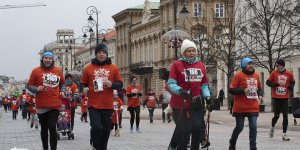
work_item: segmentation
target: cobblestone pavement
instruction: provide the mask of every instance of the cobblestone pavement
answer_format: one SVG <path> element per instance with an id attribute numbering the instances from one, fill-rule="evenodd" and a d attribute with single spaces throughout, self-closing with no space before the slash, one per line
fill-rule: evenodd
<path id="1" fill-rule="evenodd" d="M 153 124 L 149 124 L 147 109 L 141 111 L 141 118 L 142 118 L 140 126 L 142 133 L 129 133 L 129 121 L 128 117 L 129 113 L 125 111 L 124 113 L 123 126 L 120 137 L 115 137 L 112 132 L 109 140 L 108 147 L 109 150 L 166 150 L 175 126 L 173 122 L 169 123 L 162 123 L 160 116 L 161 110 L 157 109 L 155 113 L 155 119 Z M 0 150 L 9 150 L 14 147 L 21 148 L 25 148 L 31 150 L 41 150 L 42 148 L 39 131 L 33 128 L 30 128 L 30 123 L 21 118 L 21 113 L 19 113 L 16 120 L 12 120 L 12 114 L 10 111 L 6 113 L 0 108 Z M 292 141 L 284 142 L 281 138 L 281 118 L 278 123 L 278 129 L 276 129 L 274 139 L 268 139 L 268 124 L 272 115 L 271 113 L 261 113 L 258 122 L 258 134 L 257 143 L 258 149 L 271 150 L 280 150 L 284 149 L 291 150 L 300 149 L 300 136 L 299 125 L 293 127 L 293 131 L 289 130 L 288 134 Z M 212 122 L 210 130 L 210 137 L 211 145 L 210 150 L 224 150 L 228 149 L 228 141 L 234 126 L 234 118 L 231 117 L 227 111 L 223 110 L 221 111 L 215 111 L 211 113 Z M 90 150 L 91 148 L 89 144 L 89 124 L 87 123 L 79 122 L 80 115 L 78 112 L 75 117 L 75 126 L 74 128 L 75 140 L 68 140 L 67 136 L 62 137 L 58 142 L 58 150 Z M 245 127 L 238 140 L 237 145 L 237 150 L 245 150 L 249 149 L 248 131 L 247 121 L 245 121 Z"/>

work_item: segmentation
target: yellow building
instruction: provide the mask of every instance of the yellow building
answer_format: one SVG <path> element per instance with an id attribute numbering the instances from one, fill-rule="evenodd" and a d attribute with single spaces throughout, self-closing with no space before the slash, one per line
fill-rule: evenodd
<path id="1" fill-rule="evenodd" d="M 134 75 L 137 76 L 145 92 L 149 88 L 153 89 L 158 95 L 165 83 L 164 80 L 159 79 L 159 70 L 162 68 L 168 68 L 175 58 L 175 51 L 172 47 L 172 43 L 166 43 L 162 41 L 161 37 L 167 32 L 175 27 L 190 34 L 194 41 L 198 44 L 200 49 L 204 50 L 205 46 L 203 46 L 202 37 L 211 36 L 208 38 L 218 41 L 221 36 L 221 28 L 220 24 L 224 23 L 227 18 L 226 14 L 227 8 L 231 7 L 227 4 L 224 3 L 228 1 L 216 0 L 203 1 L 193 0 L 189 0 L 184 5 L 178 1 L 178 3 L 174 5 L 174 0 L 162 0 L 159 2 L 150 2 L 146 0 L 144 4 L 138 5 L 124 10 L 112 16 L 116 23 L 115 28 L 117 32 L 116 47 L 116 63 L 119 68 L 124 81 L 124 86 L 128 85 L 130 76 Z M 226 90 L 226 81 L 224 73 L 216 69 L 219 62 L 211 61 L 206 65 L 209 74 L 210 86 L 213 90 L 213 94 L 216 96 L 218 91 L 222 88 Z M 190 12 L 187 14 L 180 13 L 184 6 Z M 174 6 L 178 7 L 176 14 L 174 10 Z"/>

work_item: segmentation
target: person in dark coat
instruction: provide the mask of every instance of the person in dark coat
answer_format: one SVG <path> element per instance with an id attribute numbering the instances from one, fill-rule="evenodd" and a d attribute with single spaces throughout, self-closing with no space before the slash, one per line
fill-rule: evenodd
<path id="1" fill-rule="evenodd" d="M 223 106 L 224 92 L 224 90 L 222 88 L 219 92 L 218 97 L 220 104 L 220 106 Z"/>

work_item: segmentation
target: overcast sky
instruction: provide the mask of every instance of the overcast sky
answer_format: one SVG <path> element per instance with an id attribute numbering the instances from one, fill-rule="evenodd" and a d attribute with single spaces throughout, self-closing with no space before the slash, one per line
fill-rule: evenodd
<path id="1" fill-rule="evenodd" d="M 100 30 L 102 28 L 106 29 L 113 27 L 115 23 L 111 16 L 127 8 L 135 6 L 144 3 L 144 0 L 0 0 L 0 8 L 3 8 L 4 5 L 16 5 L 42 3 L 48 6 L 34 7 L 13 8 L 7 9 L 0 9 L 0 71 L 0 75 L 4 75 L 14 77 L 18 80 L 28 79 L 32 69 L 39 65 L 39 55 L 37 54 L 44 45 L 56 40 L 56 33 L 57 29 L 73 29 L 75 33 L 75 37 L 82 36 L 82 27 L 86 25 L 88 16 L 86 10 L 90 5 L 97 7 L 98 11 L 102 11 L 99 15 Z M 159 0 L 149 0 L 152 2 L 159 2 Z"/>

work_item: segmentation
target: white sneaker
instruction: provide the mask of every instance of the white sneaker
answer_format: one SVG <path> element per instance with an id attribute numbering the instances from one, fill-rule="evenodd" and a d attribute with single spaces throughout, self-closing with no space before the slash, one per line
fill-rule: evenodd
<path id="1" fill-rule="evenodd" d="M 270 130 L 269 134 L 269 138 L 273 138 L 274 136 L 274 129 L 273 126 Z"/>
<path id="2" fill-rule="evenodd" d="M 136 132 L 138 133 L 142 133 L 139 128 L 136 128 Z"/>
<path id="3" fill-rule="evenodd" d="M 133 133 L 133 128 L 131 128 L 130 131 L 130 133 Z"/>
<path id="4" fill-rule="evenodd" d="M 290 138 L 288 138 L 285 132 L 282 136 L 282 140 L 285 141 L 290 141 Z"/>

